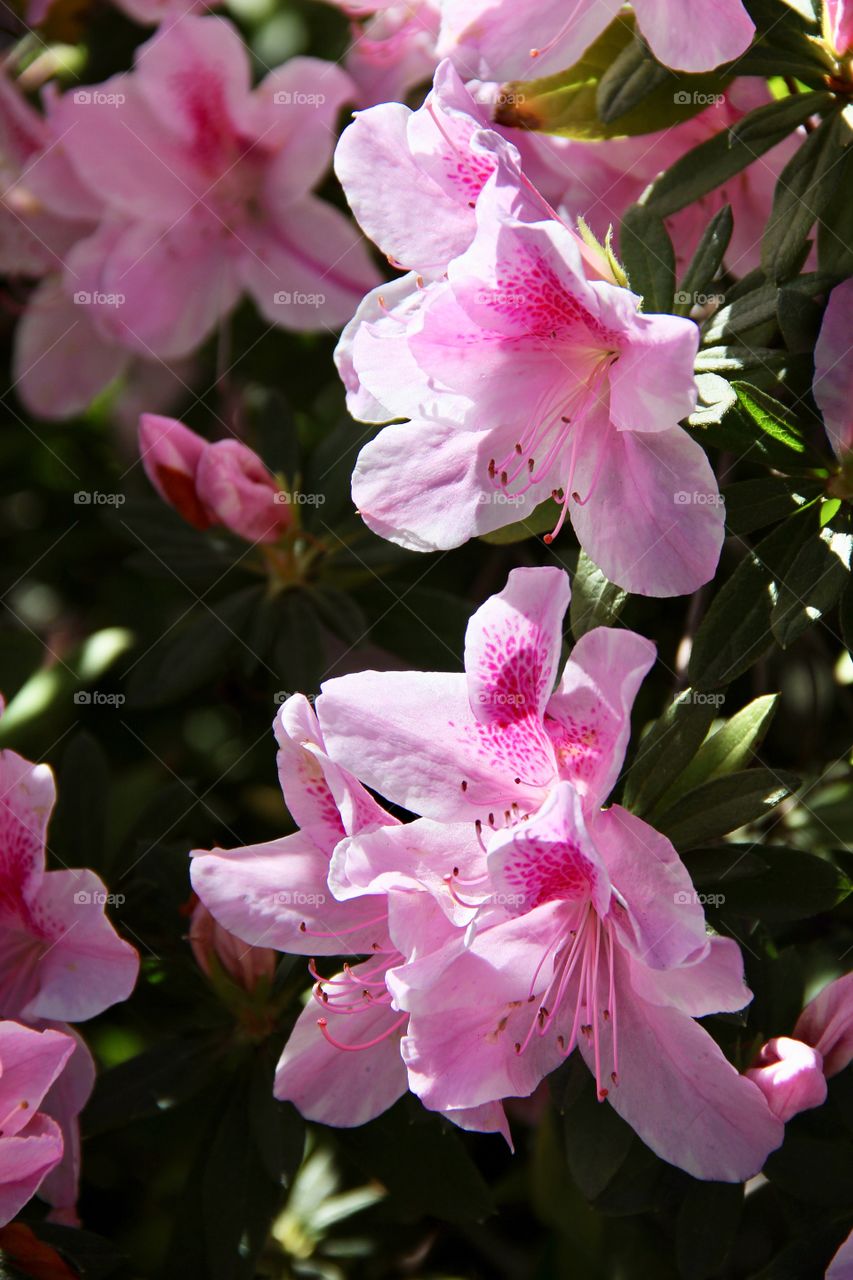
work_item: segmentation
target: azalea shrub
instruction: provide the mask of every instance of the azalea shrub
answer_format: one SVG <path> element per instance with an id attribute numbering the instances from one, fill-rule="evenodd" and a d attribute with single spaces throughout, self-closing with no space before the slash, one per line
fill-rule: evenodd
<path id="1" fill-rule="evenodd" d="M 0 73 L 0 312 L 4 345 L 0 727 L 0 1276 L 14 1280 L 386 1280 L 818 1280 L 853 1280 L 853 218 L 853 2 L 844 0 L 367 0 L 13 0 L 3 16 Z"/>

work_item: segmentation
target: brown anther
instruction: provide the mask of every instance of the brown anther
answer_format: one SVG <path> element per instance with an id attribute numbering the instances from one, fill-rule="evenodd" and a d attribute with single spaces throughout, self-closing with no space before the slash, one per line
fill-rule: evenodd
<path id="1" fill-rule="evenodd" d="M 523 451 L 521 443 L 516 443 L 515 448 L 515 452 L 520 456 L 522 455 Z"/>
<path id="2" fill-rule="evenodd" d="M 561 1033 L 557 1038 L 557 1044 L 561 1051 L 565 1051 L 566 1042 L 564 1037 Z"/>
<path id="3" fill-rule="evenodd" d="M 604 1101 L 608 1096 L 608 1091 L 605 1087 L 598 1090 L 598 1097 L 599 1101 Z"/>
<path id="4" fill-rule="evenodd" d="M 299 926 L 299 931 L 305 933 L 307 930 L 306 922 L 302 921 Z"/>
<path id="5" fill-rule="evenodd" d="M 528 459 L 527 467 L 528 465 L 528 471 L 532 474 L 535 468 L 535 461 L 532 457 Z"/>
<path id="6" fill-rule="evenodd" d="M 618 1085 L 619 1082 L 617 1072 L 612 1072 L 610 1077 L 611 1081 L 614 1085 Z"/>
<path id="7" fill-rule="evenodd" d="M 502 471 L 500 479 L 501 479 L 501 484 L 505 486 L 508 482 L 508 474 L 506 471 Z"/>
<path id="8" fill-rule="evenodd" d="M 521 1052 L 521 1044 L 520 1042 L 516 1042 L 514 1046 L 516 1054 L 520 1054 Z"/>
<path id="9" fill-rule="evenodd" d="M 491 479 L 495 479 L 496 469 L 496 464 L 494 459 L 489 461 L 488 469 L 488 473 Z"/>
<path id="10" fill-rule="evenodd" d="M 462 780 L 461 785 L 461 789 L 463 792 L 467 791 L 468 787 L 468 783 L 466 780 Z"/>
<path id="11" fill-rule="evenodd" d="M 580 503 L 580 495 L 578 491 L 573 491 L 572 496 L 573 500 Z"/>
<path id="12" fill-rule="evenodd" d="M 602 1012 L 602 1014 L 604 1021 L 610 1021 L 610 1010 L 605 1008 Z"/>

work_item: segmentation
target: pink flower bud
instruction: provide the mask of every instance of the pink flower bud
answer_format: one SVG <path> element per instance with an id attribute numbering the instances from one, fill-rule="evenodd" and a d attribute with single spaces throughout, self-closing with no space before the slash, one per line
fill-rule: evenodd
<path id="1" fill-rule="evenodd" d="M 853 972 L 830 982 L 804 1009 L 794 1028 L 795 1036 L 813 1046 L 822 1056 L 825 1075 L 830 1078 L 847 1067 L 853 1058 Z"/>
<path id="2" fill-rule="evenodd" d="M 198 902 L 192 912 L 189 935 L 189 940 L 197 963 L 206 976 L 211 977 L 211 958 L 214 954 L 225 971 L 240 987 L 251 992 L 262 978 L 272 979 L 275 969 L 277 954 L 274 950 L 253 946 L 241 940 L 220 925 L 202 903 Z"/>
<path id="3" fill-rule="evenodd" d="M 755 1066 L 746 1071 L 746 1075 L 760 1088 L 772 1112 L 785 1123 L 799 1112 L 819 1106 L 825 1101 L 827 1089 L 822 1056 L 817 1050 L 798 1040 L 778 1036 L 766 1043 L 760 1051 Z"/>
<path id="4" fill-rule="evenodd" d="M 141 459 L 148 478 L 161 497 L 178 511 L 187 522 L 199 529 L 206 529 L 214 522 L 197 494 L 195 480 L 196 471 L 203 452 L 208 446 L 205 440 L 175 419 L 151 414 L 142 414 L 139 426 L 139 442 Z"/>
<path id="5" fill-rule="evenodd" d="M 254 452 L 238 440 L 223 440 L 207 446 L 200 459 L 196 474 L 196 490 L 198 497 L 216 521 L 251 542 L 275 542 L 291 521 L 290 510 L 274 478 Z"/>

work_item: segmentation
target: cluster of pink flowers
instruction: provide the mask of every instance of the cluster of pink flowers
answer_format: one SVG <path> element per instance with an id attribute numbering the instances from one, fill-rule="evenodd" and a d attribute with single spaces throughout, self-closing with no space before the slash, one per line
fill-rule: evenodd
<path id="1" fill-rule="evenodd" d="M 332 159 L 337 113 L 356 96 L 352 79 L 338 66 L 312 58 L 294 58 L 252 88 L 249 53 L 235 28 L 221 18 L 189 16 L 166 25 L 137 50 L 134 69 L 98 85 L 46 96 L 44 117 L 36 113 L 9 82 L 2 82 L 0 127 L 9 139 L 3 221 L 26 251 L 8 264 L 12 272 L 42 278 L 18 327 L 15 360 L 16 389 L 30 409 L 48 418 L 79 412 L 119 375 L 128 376 L 139 361 L 173 394 L 186 362 L 246 293 L 269 323 L 297 331 L 340 327 L 378 277 L 362 239 L 344 214 L 312 193 Z"/>
<path id="2" fill-rule="evenodd" d="M 130 995 L 136 980 L 139 960 L 134 949 L 118 936 L 104 913 L 108 895 L 102 880 L 90 870 L 45 870 L 47 830 L 55 799 L 54 779 L 48 766 L 31 763 L 10 750 L 0 751 L 0 1151 L 0 1226 L 11 1220 L 36 1192 L 52 1206 L 55 1220 L 74 1225 L 80 1153 L 77 1117 L 87 1101 L 94 1082 L 94 1062 L 81 1036 L 69 1024 L 87 1020 Z"/>
<path id="3" fill-rule="evenodd" d="M 739 1074 L 696 1018 L 743 1008 L 750 1000 L 737 943 L 708 933 L 704 912 L 686 869 L 668 839 L 617 804 L 603 808 L 623 765 L 634 697 L 655 656 L 654 645 L 631 631 L 599 628 L 583 636 L 558 674 L 568 577 L 558 569 L 521 569 L 472 616 L 465 642 L 465 673 L 366 672 L 327 681 L 314 711 L 302 694 L 288 699 L 276 720 L 279 778 L 298 832 L 264 845 L 194 852 L 193 889 L 221 925 L 248 943 L 309 956 L 316 985 L 282 1055 L 276 1078 L 276 1096 L 293 1101 L 307 1117 L 336 1125 L 358 1125 L 382 1112 L 406 1090 L 462 1127 L 508 1134 L 503 1105 L 508 1098 L 525 1097 L 576 1048 L 583 1055 L 599 1092 L 658 1155 L 703 1179 L 738 1181 L 754 1175 L 783 1137 L 783 1124 L 761 1081 Z M 327 977 L 319 972 L 317 956 L 364 956 Z M 402 823 L 373 798 L 373 791 L 416 816 Z"/>

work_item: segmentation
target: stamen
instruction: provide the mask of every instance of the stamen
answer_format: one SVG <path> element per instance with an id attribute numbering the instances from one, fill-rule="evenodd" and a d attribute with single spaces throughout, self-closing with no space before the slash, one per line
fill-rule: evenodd
<path id="1" fill-rule="evenodd" d="M 335 1047 L 345 1052 L 356 1052 L 371 1048 L 385 1040 L 407 1021 L 409 1015 L 405 1012 L 390 1026 L 383 1032 L 370 1041 L 352 1045 L 343 1043 L 334 1038 L 328 1030 L 327 1020 L 323 1018 L 317 1019 L 317 1024 L 326 1040 Z"/>

